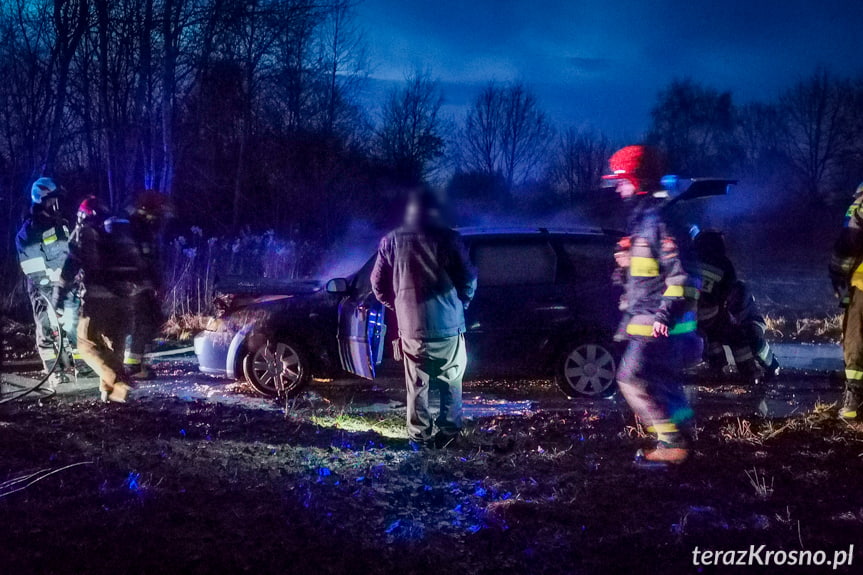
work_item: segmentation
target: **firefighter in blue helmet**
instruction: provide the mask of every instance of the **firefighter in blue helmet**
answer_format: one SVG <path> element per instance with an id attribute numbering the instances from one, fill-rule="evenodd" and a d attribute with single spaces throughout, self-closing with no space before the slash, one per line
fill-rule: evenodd
<path id="1" fill-rule="evenodd" d="M 51 178 L 43 177 L 35 181 L 31 188 L 31 208 L 16 236 L 16 246 L 20 266 L 27 279 L 27 288 L 34 314 L 37 349 L 46 371 L 52 368 L 59 358 L 61 369 L 74 365 L 76 376 L 85 377 L 92 375 L 91 371 L 78 355 L 76 333 L 79 302 L 77 289 L 69 289 L 63 306 L 70 311 L 61 322 L 55 313 L 48 307 L 54 286 L 60 279 L 61 270 L 69 254 L 69 229 L 61 211 L 61 189 Z M 67 380 L 62 371 L 56 371 L 49 380 L 51 386 Z M 58 357 L 60 338 L 63 338 L 64 357 Z"/>
<path id="2" fill-rule="evenodd" d="M 863 213 L 860 208 L 863 204 L 863 183 L 856 190 L 854 199 L 846 214 L 843 228 L 835 244 L 829 267 L 829 273 L 835 293 L 845 310 L 843 322 L 843 341 L 846 387 L 843 405 L 840 411 L 840 417 L 847 419 L 856 419 L 863 400 Z"/>
<path id="3" fill-rule="evenodd" d="M 688 234 L 682 233 L 671 224 L 663 210 L 664 200 L 660 189 L 661 167 L 657 153 L 651 147 L 630 146 L 617 151 L 610 159 L 611 175 L 604 177 L 616 182 L 616 190 L 630 209 L 627 231 L 629 239 L 629 264 L 625 284 L 626 313 L 620 331 L 628 344 L 618 372 L 618 384 L 629 405 L 657 437 L 655 448 L 638 451 L 636 464 L 648 467 L 681 464 L 690 453 L 685 433 L 694 415 L 683 390 L 682 371 L 700 360 L 702 345 L 697 333 L 697 303 L 700 281 L 688 252 Z"/>

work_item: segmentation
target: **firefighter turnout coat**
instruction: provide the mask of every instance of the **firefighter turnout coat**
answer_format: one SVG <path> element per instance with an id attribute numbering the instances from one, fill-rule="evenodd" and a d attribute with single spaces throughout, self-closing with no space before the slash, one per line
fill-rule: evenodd
<path id="1" fill-rule="evenodd" d="M 661 214 L 662 201 L 652 197 L 639 198 L 629 223 L 630 254 L 625 296 L 628 308 L 621 331 L 629 337 L 652 337 L 654 321 L 668 325 L 670 336 L 692 333 L 697 329 L 697 301 L 699 297 L 700 279 L 688 260 L 682 257 L 678 240 L 670 231 Z"/>

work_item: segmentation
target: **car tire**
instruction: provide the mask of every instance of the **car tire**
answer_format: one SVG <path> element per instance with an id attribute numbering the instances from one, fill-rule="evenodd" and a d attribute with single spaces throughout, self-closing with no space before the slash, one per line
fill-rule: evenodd
<path id="1" fill-rule="evenodd" d="M 613 394 L 616 388 L 617 361 L 615 357 L 613 346 L 595 341 L 581 341 L 568 344 L 557 360 L 555 372 L 555 381 L 559 388 L 570 398 L 598 398 L 607 397 Z"/>
<path id="2" fill-rule="evenodd" d="M 288 340 L 279 339 L 260 343 L 252 347 L 244 357 L 242 361 L 243 371 L 248 382 L 255 390 L 263 395 L 271 397 L 283 396 L 292 397 L 301 392 L 311 378 L 310 364 L 306 355 L 301 347 Z"/>

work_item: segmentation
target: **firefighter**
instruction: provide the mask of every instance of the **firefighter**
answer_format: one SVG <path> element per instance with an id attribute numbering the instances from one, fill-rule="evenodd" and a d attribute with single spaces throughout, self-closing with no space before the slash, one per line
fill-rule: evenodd
<path id="1" fill-rule="evenodd" d="M 59 280 L 60 273 L 69 253 L 69 229 L 61 211 L 60 202 L 62 189 L 50 178 L 44 177 L 34 181 L 31 190 L 31 208 L 16 236 L 16 245 L 20 266 L 26 277 L 28 294 L 34 315 L 37 350 L 46 373 L 54 367 L 59 348 L 58 338 L 63 338 L 65 353 L 59 360 L 63 369 L 74 366 L 76 377 L 91 377 L 92 372 L 78 355 L 76 332 L 79 302 L 77 290 L 68 290 L 63 306 L 69 310 L 61 326 L 57 316 L 48 308 L 54 284 Z M 57 372 L 50 375 L 49 386 L 69 380 L 63 372 Z"/>
<path id="2" fill-rule="evenodd" d="M 143 259 L 132 236 L 128 220 L 109 217 L 108 208 L 92 195 L 81 203 L 78 210 L 78 222 L 70 241 L 70 253 L 61 273 L 60 282 L 54 290 L 53 302 L 60 313 L 64 313 L 63 303 L 75 277 L 81 274 L 84 288 L 78 330 L 79 351 L 84 359 L 99 376 L 101 397 L 104 402 L 125 402 L 131 388 L 124 372 L 123 361 L 126 339 L 131 331 L 131 300 L 146 284 Z"/>
<path id="3" fill-rule="evenodd" d="M 778 374 L 779 364 L 765 338 L 766 326 L 764 319 L 758 311 L 754 298 L 744 283 L 738 280 L 735 268 L 728 257 L 724 238 L 721 232 L 711 229 L 697 232 L 693 241 L 702 281 L 701 293 L 698 305 L 698 328 L 706 342 L 706 358 L 711 372 L 721 375 L 726 364 L 725 345 L 729 346 L 739 374 L 748 381 L 754 383 L 771 379 Z"/>
<path id="4" fill-rule="evenodd" d="M 146 281 L 148 286 L 140 291 L 132 300 L 133 324 L 129 345 L 126 351 L 124 361 L 127 373 L 134 379 L 150 379 L 153 375 L 147 358 L 152 349 L 153 342 L 158 335 L 164 321 L 160 296 L 162 288 L 162 276 L 160 250 L 161 233 L 163 225 L 172 212 L 170 203 L 165 195 L 155 191 L 148 190 L 139 194 L 130 210 L 129 220 L 133 236 L 139 247 L 145 266 Z"/>
<path id="5" fill-rule="evenodd" d="M 682 463 L 689 455 L 685 433 L 694 415 L 683 390 L 682 371 L 699 360 L 702 346 L 697 333 L 697 305 L 699 278 L 688 256 L 688 235 L 673 228 L 664 212 L 660 181 L 662 172 L 658 155 L 652 148 L 644 146 L 628 146 L 616 152 L 609 161 L 612 174 L 604 178 L 616 182 L 616 190 L 628 207 L 629 264 L 624 295 L 627 308 L 620 331 L 625 334 L 627 345 L 618 374 L 619 388 L 633 410 L 656 436 L 655 448 L 637 452 L 636 465 L 648 467 L 661 467 Z"/>
<path id="6" fill-rule="evenodd" d="M 464 312 L 473 297 L 476 286 L 476 272 L 470 262 L 459 234 L 442 223 L 442 207 L 437 197 L 430 191 L 418 191 L 410 195 L 404 224 L 381 240 L 371 279 L 374 293 L 378 300 L 396 313 L 400 336 L 395 345 L 396 355 L 402 356 L 405 366 L 407 397 L 407 426 L 409 438 L 423 448 L 444 448 L 460 434 L 462 426 L 462 385 L 467 359 L 464 336 L 465 328 Z M 429 388 L 439 388 L 441 398 L 439 416 L 433 421 L 429 409 Z"/>
<path id="7" fill-rule="evenodd" d="M 845 309 L 843 321 L 843 343 L 846 385 L 843 404 L 839 414 L 844 419 L 856 419 L 863 397 L 863 294 L 863 229 L 863 214 L 860 209 L 863 204 L 863 183 L 856 190 L 853 202 L 846 213 L 843 228 L 835 244 L 829 267 L 829 273 L 835 294 Z"/>

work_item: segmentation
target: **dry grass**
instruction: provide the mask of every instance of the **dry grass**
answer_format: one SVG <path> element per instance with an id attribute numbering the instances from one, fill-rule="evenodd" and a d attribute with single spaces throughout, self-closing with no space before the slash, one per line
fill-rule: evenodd
<path id="1" fill-rule="evenodd" d="M 745 473 L 755 491 L 756 495 L 760 498 L 765 500 L 770 498 L 774 492 L 774 479 L 770 477 L 769 484 L 766 474 L 763 472 L 759 475 L 757 468 L 750 471 L 746 471 Z"/>
<path id="2" fill-rule="evenodd" d="M 742 419 L 738 417 L 735 422 L 729 423 L 723 426 L 720 430 L 720 435 L 725 441 L 732 442 L 741 442 L 753 444 L 760 444 L 764 441 L 762 435 L 753 431 L 751 422 L 746 419 Z"/>
<path id="3" fill-rule="evenodd" d="M 206 328 L 207 323 L 210 319 L 210 316 L 199 314 L 186 314 L 178 315 L 174 314 L 165 323 L 162 328 L 162 334 L 166 339 L 180 341 L 189 341 L 198 333 Z"/>
<path id="4" fill-rule="evenodd" d="M 767 330 L 767 334 L 770 339 L 784 341 L 797 341 L 825 343 L 836 343 L 840 341 L 842 330 L 842 314 L 831 314 L 824 317 L 807 317 L 795 319 L 791 319 L 784 316 L 768 314 L 764 317 Z"/>

